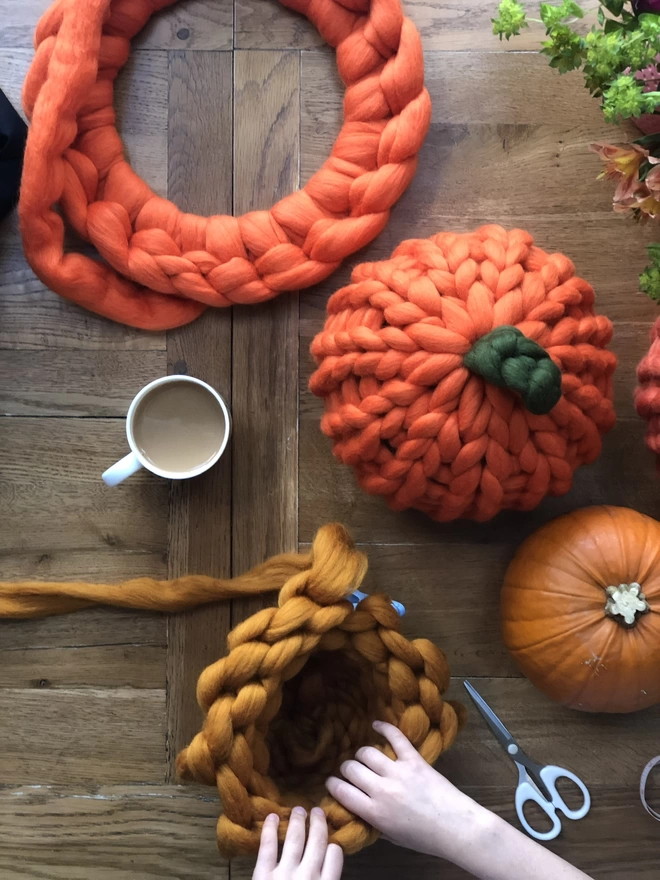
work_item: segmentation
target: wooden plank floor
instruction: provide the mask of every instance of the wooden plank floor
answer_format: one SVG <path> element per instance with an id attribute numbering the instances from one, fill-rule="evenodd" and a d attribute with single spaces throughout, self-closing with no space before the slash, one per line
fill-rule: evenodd
<path id="1" fill-rule="evenodd" d="M 305 390 L 310 372 L 309 341 L 322 325 L 327 296 L 350 277 L 348 265 L 318 288 L 255 308 L 208 313 L 190 327 L 165 335 L 126 330 L 64 303 L 37 282 L 22 257 L 15 217 L 0 227 L 0 578 L 118 579 L 146 573 L 161 577 L 194 571 L 228 576 L 281 550 L 307 546 L 319 525 L 335 518 L 346 523 L 371 557 L 370 588 L 382 587 L 408 606 L 405 632 L 434 639 L 449 655 L 457 696 L 461 678 L 470 675 L 538 760 L 567 764 L 586 780 L 594 796 L 590 817 L 568 826 L 554 848 L 598 879 L 659 878 L 660 828 L 640 808 L 636 786 L 645 761 L 660 750 L 660 709 L 625 718 L 585 716 L 554 707 L 520 677 L 502 647 L 497 618 L 498 590 L 508 560 L 521 538 L 556 514 L 588 503 L 609 501 L 660 516 L 660 490 L 631 401 L 635 365 L 644 350 L 655 307 L 637 293 L 636 278 L 655 230 L 634 228 L 611 213 L 611 187 L 595 182 L 599 162 L 587 149 L 589 142 L 614 136 L 576 77 L 558 78 L 537 54 L 534 33 L 502 46 L 489 33 L 495 0 L 408 0 L 405 7 L 422 32 L 434 115 L 416 179 L 395 209 L 386 231 L 360 257 L 384 258 L 401 239 L 493 221 L 529 227 L 546 248 L 566 250 L 597 290 L 598 308 L 615 320 L 617 422 L 598 463 L 580 472 L 570 496 L 549 501 L 531 515 L 503 515 L 491 524 L 435 525 L 419 514 L 395 514 L 358 492 L 350 473 L 336 464 L 318 427 L 321 405 Z M 203 665 L 219 656 L 228 628 L 259 604 L 251 601 L 170 617 L 95 609 L 60 619 L 0 624 L 0 875 L 3 879 L 130 880 L 176 878 L 248 880 L 250 862 L 225 863 L 215 851 L 216 795 L 211 789 L 176 785 L 173 757 L 200 724 L 193 685 Z M 342 95 L 332 55 L 306 20 L 264 0 L 182 0 L 146 28 L 118 85 L 118 108 L 131 162 L 155 189 L 191 212 L 214 213 L 265 208 L 306 180 L 326 157 L 340 124 Z M 175 488 L 142 473 L 112 491 L 102 486 L 99 473 L 125 450 L 123 413 L 143 383 L 166 372 L 188 372 L 213 382 L 233 404 L 234 448 L 207 477 Z M 469 725 L 439 768 L 489 807 L 511 819 L 515 775 L 472 710 Z M 21 83 L 30 60 L 32 30 L 48 0 L 0 0 L 0 85 L 18 106 Z M 347 861 L 347 880 L 466 877 L 456 869 L 381 843 Z"/>

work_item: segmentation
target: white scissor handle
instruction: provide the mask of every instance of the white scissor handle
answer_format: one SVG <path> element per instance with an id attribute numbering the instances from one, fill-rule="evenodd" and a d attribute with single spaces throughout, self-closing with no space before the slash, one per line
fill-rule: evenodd
<path id="1" fill-rule="evenodd" d="M 578 820 L 584 817 L 589 812 L 591 804 L 590 795 L 588 790 L 582 780 L 573 773 L 563 768 L 553 765 L 549 765 L 542 768 L 540 772 L 540 776 L 551 796 L 553 806 L 560 811 L 569 819 L 574 820 Z M 559 778 L 567 778 L 573 782 L 582 792 L 584 799 L 583 805 L 578 810 L 573 810 L 569 809 L 557 788 L 556 783 Z"/>
<path id="2" fill-rule="evenodd" d="M 546 799 L 530 781 L 521 781 L 517 787 L 515 799 L 516 810 L 520 823 L 528 834 L 535 839 L 541 841 L 547 841 L 555 839 L 559 835 L 561 828 L 561 823 L 557 815 L 554 804 Z M 539 832 L 530 826 L 524 814 L 524 804 L 530 801 L 535 802 L 548 815 L 554 826 L 546 833 Z"/>

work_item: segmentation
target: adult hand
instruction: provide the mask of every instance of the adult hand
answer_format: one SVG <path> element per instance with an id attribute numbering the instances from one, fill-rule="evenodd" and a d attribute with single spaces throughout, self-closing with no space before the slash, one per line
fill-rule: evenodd
<path id="1" fill-rule="evenodd" d="M 252 880 L 340 880 L 343 866 L 343 852 L 337 844 L 328 844 L 328 829 L 325 815 L 322 809 L 316 807 L 311 811 L 309 833 L 306 842 L 306 811 L 300 807 L 295 807 L 291 814 L 281 857 L 278 864 L 278 833 L 279 817 L 275 814 L 268 815 L 263 826 L 259 853 Z"/>

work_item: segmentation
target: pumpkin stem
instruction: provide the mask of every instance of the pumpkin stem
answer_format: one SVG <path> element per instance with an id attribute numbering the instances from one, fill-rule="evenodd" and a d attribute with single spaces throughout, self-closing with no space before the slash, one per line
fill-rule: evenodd
<path id="1" fill-rule="evenodd" d="M 621 624 L 633 628 L 637 623 L 640 616 L 650 610 L 650 606 L 646 600 L 639 583 L 633 582 L 629 584 L 621 584 L 617 586 L 607 586 L 606 591 L 608 597 L 605 607 L 605 613 Z"/>
<path id="2" fill-rule="evenodd" d="M 562 392 L 562 373 L 545 349 L 535 341 L 527 337 L 518 329 L 509 325 L 502 325 L 480 338 L 464 356 L 464 364 L 470 371 L 479 375 L 494 385 L 516 391 L 521 395 L 525 407 L 532 413 L 537 415 L 549 413 L 560 399 Z"/>

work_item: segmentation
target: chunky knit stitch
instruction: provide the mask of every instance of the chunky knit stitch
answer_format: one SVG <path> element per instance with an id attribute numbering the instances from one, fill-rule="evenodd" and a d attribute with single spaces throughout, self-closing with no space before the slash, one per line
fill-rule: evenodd
<path id="1" fill-rule="evenodd" d="M 593 461 L 601 450 L 601 434 L 613 427 L 612 378 L 617 358 L 604 349 L 613 334 L 610 320 L 594 313 L 594 289 L 576 275 L 568 257 L 542 252 L 527 232 L 486 225 L 472 234 L 440 233 L 427 240 L 404 241 L 387 261 L 359 265 L 352 273 L 352 282 L 329 299 L 327 322 L 310 347 L 319 367 L 310 379 L 310 389 L 326 402 L 321 428 L 332 440 L 336 458 L 354 468 L 360 486 L 370 494 L 382 495 L 396 511 L 414 507 L 443 522 L 462 516 L 485 521 L 504 508 L 531 509 L 547 494 L 558 495 L 569 491 L 576 467 Z"/>
<path id="2" fill-rule="evenodd" d="M 155 195 L 126 162 L 112 104 L 114 79 L 128 58 L 130 41 L 154 13 L 170 5 L 174 0 L 57 0 L 40 20 L 35 37 L 36 55 L 23 88 L 24 107 L 32 122 L 26 151 L 20 208 L 21 229 L 26 257 L 39 278 L 60 295 L 106 317 L 145 329 L 163 329 L 186 324 L 208 307 L 261 302 L 282 292 L 306 288 L 331 274 L 344 258 L 366 244 L 385 227 L 391 207 L 409 184 L 430 121 L 431 105 L 425 86 L 420 35 L 401 10 L 399 0 L 283 0 L 284 4 L 307 16 L 337 53 L 338 72 L 346 86 L 343 127 L 327 161 L 301 190 L 279 201 L 270 211 L 253 211 L 239 218 L 219 215 L 206 219 L 179 211 L 172 203 Z M 107 263 L 63 250 L 64 219 L 84 238 L 93 243 Z"/>
<path id="3" fill-rule="evenodd" d="M 162 583 L 144 577 L 113 586 L 84 583 L 0 583 L 0 618 L 25 618 L 64 613 L 98 604 L 166 611 L 177 611 L 222 599 L 279 590 L 278 606 L 264 609 L 237 626 L 228 637 L 229 653 L 201 673 L 196 694 L 205 718 L 201 731 L 177 758 L 180 776 L 217 787 L 224 809 L 217 828 L 219 848 L 228 857 L 257 851 L 264 818 L 273 811 L 280 815 L 280 835 L 284 838 L 292 806 L 322 806 L 327 816 L 331 839 L 350 854 L 375 841 L 378 833 L 327 795 L 323 782 L 363 745 L 378 745 L 393 759 L 392 749 L 376 736 L 371 723 L 378 718 L 399 726 L 429 764 L 452 744 L 463 716 L 462 709 L 442 699 L 450 678 L 445 655 L 427 639 L 407 640 L 400 632 L 400 618 L 385 595 L 370 595 L 355 608 L 344 598 L 359 587 L 367 571 L 367 558 L 356 550 L 342 525 L 327 525 L 318 532 L 309 553 L 278 555 L 233 581 L 193 575 Z"/>
<path id="4" fill-rule="evenodd" d="M 634 397 L 636 408 L 639 415 L 647 421 L 646 444 L 650 450 L 660 456 L 660 318 L 655 321 L 651 331 L 651 344 L 648 352 L 637 367 L 637 376 L 638 384 L 635 390 Z"/>

